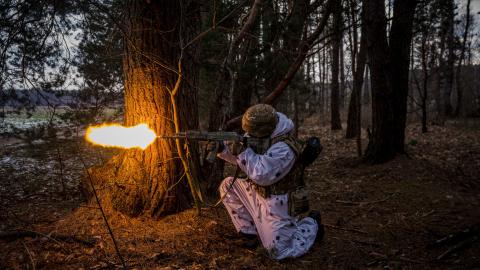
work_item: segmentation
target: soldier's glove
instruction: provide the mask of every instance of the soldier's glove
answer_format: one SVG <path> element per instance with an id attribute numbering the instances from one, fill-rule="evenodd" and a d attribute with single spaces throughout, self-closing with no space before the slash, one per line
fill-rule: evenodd
<path id="1" fill-rule="evenodd" d="M 225 146 L 223 142 L 215 141 L 210 141 L 207 143 L 206 150 L 207 152 L 211 152 L 216 150 L 218 154 L 219 153 L 222 152 L 225 148 Z"/>
<path id="2" fill-rule="evenodd" d="M 237 142 L 233 142 L 227 141 L 226 143 L 226 147 L 228 147 L 228 149 L 231 154 L 236 156 L 241 153 L 244 149 L 242 144 Z"/>
<path id="3" fill-rule="evenodd" d="M 224 146 L 222 142 L 214 141 L 212 141 L 208 143 L 206 147 L 206 157 L 205 159 L 210 163 L 214 163 L 218 153 L 222 152 L 224 148 Z"/>

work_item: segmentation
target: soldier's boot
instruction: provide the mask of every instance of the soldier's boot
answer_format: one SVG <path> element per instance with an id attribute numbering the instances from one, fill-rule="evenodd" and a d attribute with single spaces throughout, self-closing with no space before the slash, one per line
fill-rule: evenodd
<path id="1" fill-rule="evenodd" d="M 247 234 L 240 232 L 240 234 L 243 240 L 244 240 L 242 244 L 240 245 L 244 248 L 249 249 L 256 249 L 259 244 L 258 236 L 253 234 Z"/>
<path id="2" fill-rule="evenodd" d="M 312 210 L 307 216 L 315 220 L 318 226 L 318 229 L 317 234 L 315 240 L 315 242 L 319 242 L 322 241 L 325 235 L 325 231 L 324 226 L 322 223 L 321 214 L 319 211 Z"/>

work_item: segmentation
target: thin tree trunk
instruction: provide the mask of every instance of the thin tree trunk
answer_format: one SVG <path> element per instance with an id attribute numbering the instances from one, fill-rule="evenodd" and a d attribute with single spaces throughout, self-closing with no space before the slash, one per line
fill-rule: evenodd
<path id="1" fill-rule="evenodd" d="M 312 73 L 315 73 L 314 67 L 314 63 L 312 64 L 312 60 L 313 58 L 313 62 L 314 62 L 314 58 L 313 56 L 311 60 L 310 58 L 307 59 L 306 66 L 306 70 L 305 77 L 306 85 L 308 90 L 307 95 L 310 96 L 314 96 L 315 92 L 314 85 L 313 86 L 314 80 L 314 78 L 312 81 Z M 305 112 L 310 113 L 310 100 L 306 100 L 304 108 Z"/>
<path id="2" fill-rule="evenodd" d="M 419 82 L 415 71 L 412 71 L 416 86 L 417 86 L 418 94 L 421 100 L 420 106 L 422 111 L 421 124 L 422 122 L 422 133 L 426 133 L 428 131 L 427 126 L 427 99 L 428 101 L 427 90 L 429 77 L 428 68 L 428 51 L 427 47 L 428 33 L 424 31 L 420 34 L 422 35 L 421 40 L 420 49 L 419 47 L 420 55 L 420 60 L 422 75 L 422 84 Z M 412 50 L 413 52 L 413 47 Z"/>
<path id="3" fill-rule="evenodd" d="M 317 62 L 314 55 L 312 58 L 311 68 L 312 70 L 310 80 L 310 84 L 309 86 L 312 90 L 315 97 L 315 102 L 307 101 L 309 105 L 308 109 L 309 113 L 309 115 L 311 115 L 315 112 L 313 104 L 318 104 L 318 94 L 319 92 L 317 86 L 318 86 L 317 77 L 319 75 L 317 72 Z"/>
<path id="4" fill-rule="evenodd" d="M 427 84 L 426 79 L 424 79 L 424 85 L 422 99 L 422 133 L 424 133 L 428 132 L 427 123 L 427 101 L 428 97 Z"/>
<path id="5" fill-rule="evenodd" d="M 352 26 L 349 31 L 350 42 L 352 46 L 351 54 L 352 62 L 352 72 L 353 80 L 351 96 L 348 113 L 347 127 L 346 138 L 356 137 L 357 153 L 360 158 L 363 154 L 362 152 L 361 131 L 361 91 L 363 83 L 363 77 L 365 72 L 366 58 L 366 41 L 365 28 L 362 27 L 363 30 L 361 34 L 360 49 L 358 47 L 358 33 L 356 19 L 357 19 L 356 8 L 356 0 L 349 0 L 350 20 Z M 361 82 L 356 79 L 360 78 Z M 359 77 L 359 73 L 361 73 L 361 77 Z M 354 128 L 355 132 L 351 132 Z"/>
<path id="6" fill-rule="evenodd" d="M 421 93 L 422 103 L 421 105 L 422 109 L 422 133 L 426 133 L 428 131 L 427 124 L 427 114 L 428 86 L 428 81 L 429 77 L 428 73 L 427 60 L 428 57 L 426 45 L 427 35 L 428 34 L 424 33 L 422 48 L 421 47 L 422 53 L 422 60 L 423 77 L 422 86 L 422 95 Z"/>
<path id="7" fill-rule="evenodd" d="M 294 134 L 296 138 L 298 136 L 299 122 L 299 112 L 298 91 L 299 91 L 296 87 L 293 92 L 293 108 L 294 114 L 293 118 L 294 126 Z"/>
<path id="8" fill-rule="evenodd" d="M 463 86 L 463 81 L 461 77 L 462 73 L 462 67 L 465 56 L 466 47 L 468 36 L 470 25 L 470 10 L 471 0 L 467 0 L 466 18 L 465 31 L 464 29 L 462 44 L 460 50 L 460 55 L 456 72 L 457 92 L 457 105 L 454 114 L 457 117 L 464 113 Z"/>
<path id="9" fill-rule="evenodd" d="M 436 82 L 435 93 L 435 99 L 437 115 L 436 120 L 438 124 L 443 126 L 445 122 L 446 118 L 445 109 L 445 103 L 443 99 L 443 91 L 445 83 L 445 62 L 444 58 L 446 37 L 445 35 L 440 35 L 440 47 L 439 60 L 438 73 Z M 444 27 L 442 27 L 442 32 Z"/>
<path id="10" fill-rule="evenodd" d="M 455 7 L 454 0 L 447 0 L 447 26 L 447 37 L 446 41 L 448 50 L 447 61 L 445 71 L 445 75 L 446 79 L 445 83 L 445 87 L 443 91 L 443 98 L 445 114 L 447 117 L 452 116 L 453 108 L 451 102 L 451 95 L 453 87 L 454 77 L 455 51 L 454 23 L 454 11 Z"/>
<path id="11" fill-rule="evenodd" d="M 340 97 L 339 108 L 342 112 L 345 106 L 346 89 L 345 82 L 345 72 L 344 53 L 343 46 L 344 48 L 343 37 L 343 32 L 342 32 L 339 49 L 339 71 L 340 69 L 339 79 L 340 85 L 339 83 Z M 343 28 L 343 24 L 341 27 Z"/>
<path id="12" fill-rule="evenodd" d="M 320 109 L 320 114 L 323 119 L 324 115 L 324 111 L 325 112 L 324 108 L 325 98 L 325 94 L 326 72 L 326 60 L 325 51 L 324 49 L 319 52 L 319 59 L 321 59 L 321 68 L 320 72 L 321 76 L 320 83 L 320 105 L 319 103 Z"/>
<path id="13" fill-rule="evenodd" d="M 364 30 L 362 29 L 360 44 L 360 49 L 357 55 L 356 64 L 356 69 L 354 75 L 353 88 L 349 105 L 346 134 L 346 138 L 353 138 L 359 135 L 358 132 L 361 127 L 358 126 L 361 124 L 361 93 L 362 87 L 364 80 L 365 69 L 367 56 L 367 50 L 366 35 Z"/>
<path id="14" fill-rule="evenodd" d="M 443 125 L 447 117 L 451 116 L 453 111 L 451 103 L 451 95 L 453 86 L 454 72 L 454 15 L 454 0 L 444 0 L 440 2 L 439 12 L 442 16 L 440 32 L 440 38 L 439 71 L 436 93 L 438 117 L 439 124 Z"/>
<path id="15" fill-rule="evenodd" d="M 331 88 L 331 98 L 330 102 L 331 112 L 331 130 L 337 130 L 342 129 L 340 115 L 340 100 L 339 77 L 340 47 L 342 38 L 341 25 L 342 15 L 341 17 L 342 9 L 341 1 L 336 1 L 335 3 L 333 21 L 333 31 L 334 33 L 332 39 L 332 60 L 331 67 L 332 71 Z"/>

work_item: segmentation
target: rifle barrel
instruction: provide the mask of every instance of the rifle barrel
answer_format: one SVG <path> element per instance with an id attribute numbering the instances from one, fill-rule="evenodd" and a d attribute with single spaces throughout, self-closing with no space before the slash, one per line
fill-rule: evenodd
<path id="1" fill-rule="evenodd" d="M 163 139 L 181 139 L 202 140 L 226 141 L 242 141 L 243 136 L 240 135 L 234 132 L 224 132 L 220 131 L 216 132 L 210 132 L 191 130 L 193 131 L 180 132 L 175 134 L 167 135 L 160 135 L 156 138 Z"/>

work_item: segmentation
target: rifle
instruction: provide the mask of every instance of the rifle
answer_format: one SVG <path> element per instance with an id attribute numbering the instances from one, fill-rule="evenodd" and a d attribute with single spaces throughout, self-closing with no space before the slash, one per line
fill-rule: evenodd
<path id="1" fill-rule="evenodd" d="M 206 160 L 212 163 L 214 162 L 219 151 L 221 146 L 226 142 L 233 143 L 233 145 L 242 145 L 245 147 L 251 147 L 255 151 L 258 149 L 267 149 L 270 145 L 270 138 L 261 138 L 249 137 L 241 135 L 235 132 L 218 131 L 214 132 L 210 132 L 194 130 L 190 130 L 181 132 L 171 135 L 163 135 L 157 136 L 157 138 L 164 139 L 182 139 L 187 141 L 191 140 L 196 141 L 200 141 L 215 142 L 214 146 L 209 152 L 206 158 Z"/>

